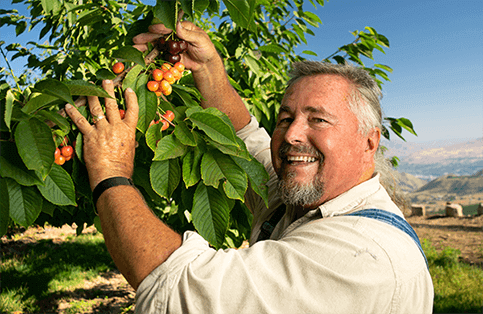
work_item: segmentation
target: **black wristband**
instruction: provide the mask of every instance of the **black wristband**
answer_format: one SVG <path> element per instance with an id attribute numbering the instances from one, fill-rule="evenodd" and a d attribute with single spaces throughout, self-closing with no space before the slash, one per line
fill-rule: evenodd
<path id="1" fill-rule="evenodd" d="M 108 189 L 115 186 L 124 185 L 126 185 L 135 186 L 130 178 L 122 177 L 112 177 L 106 179 L 102 181 L 94 188 L 93 193 L 93 200 L 95 207 L 96 205 L 98 200 L 102 193 Z"/>

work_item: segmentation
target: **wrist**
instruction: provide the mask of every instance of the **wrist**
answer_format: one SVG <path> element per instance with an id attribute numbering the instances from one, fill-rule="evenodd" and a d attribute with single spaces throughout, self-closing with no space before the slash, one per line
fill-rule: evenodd
<path id="1" fill-rule="evenodd" d="M 131 178 L 130 178 L 118 176 L 116 177 L 111 177 L 103 180 L 96 185 L 93 190 L 93 202 L 96 207 L 97 203 L 97 202 L 100 196 L 107 190 L 113 187 L 118 186 L 124 185 L 127 186 L 133 186 L 134 188 L 134 184 Z"/>

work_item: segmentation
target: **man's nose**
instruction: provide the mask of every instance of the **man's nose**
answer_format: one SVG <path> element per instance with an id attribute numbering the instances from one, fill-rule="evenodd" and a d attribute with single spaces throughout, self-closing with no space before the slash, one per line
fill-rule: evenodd
<path id="1" fill-rule="evenodd" d="M 299 119 L 294 119 L 288 128 L 285 134 L 285 141 L 291 145 L 295 145 L 306 142 L 306 128 L 303 122 Z"/>

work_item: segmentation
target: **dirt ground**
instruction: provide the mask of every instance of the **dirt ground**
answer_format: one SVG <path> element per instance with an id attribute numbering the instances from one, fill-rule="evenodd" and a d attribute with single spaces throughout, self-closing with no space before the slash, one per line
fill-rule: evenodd
<path id="1" fill-rule="evenodd" d="M 467 216 L 458 218 L 452 217 L 446 217 L 443 215 L 434 215 L 428 214 L 428 217 L 414 216 L 406 218 L 418 235 L 420 239 L 424 238 L 429 239 L 434 246 L 440 250 L 445 247 L 451 247 L 461 251 L 461 261 L 483 268 L 483 216 Z"/>
<path id="2" fill-rule="evenodd" d="M 430 215 L 426 217 L 407 217 L 408 222 L 412 225 L 419 237 L 429 239 L 437 249 L 449 246 L 461 251 L 461 260 L 469 264 L 483 268 L 483 216 L 472 216 L 457 218 L 445 217 L 441 215 Z M 118 271 L 110 271 L 91 281 L 85 281 L 83 289 L 78 289 L 67 298 L 62 298 L 58 303 L 57 313 L 63 313 L 70 307 L 70 303 L 84 301 L 93 304 L 91 311 L 83 313 L 134 313 L 134 307 L 135 291 Z M 6 247 L 12 248 L 43 239 L 51 239 L 60 244 L 67 236 L 76 234 L 74 229 L 66 224 L 63 228 L 29 228 L 14 242 L 2 237 L 2 250 Z M 83 233 L 91 233 L 96 232 L 94 227 L 84 229 Z"/>

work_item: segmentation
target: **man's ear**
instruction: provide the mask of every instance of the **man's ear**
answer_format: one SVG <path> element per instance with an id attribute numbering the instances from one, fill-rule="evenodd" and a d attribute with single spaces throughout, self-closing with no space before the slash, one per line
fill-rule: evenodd
<path id="1" fill-rule="evenodd" d="M 367 136 L 367 140 L 366 153 L 368 153 L 372 155 L 373 156 L 376 152 L 379 146 L 381 134 L 381 131 L 377 126 L 370 131 L 369 132 Z"/>

